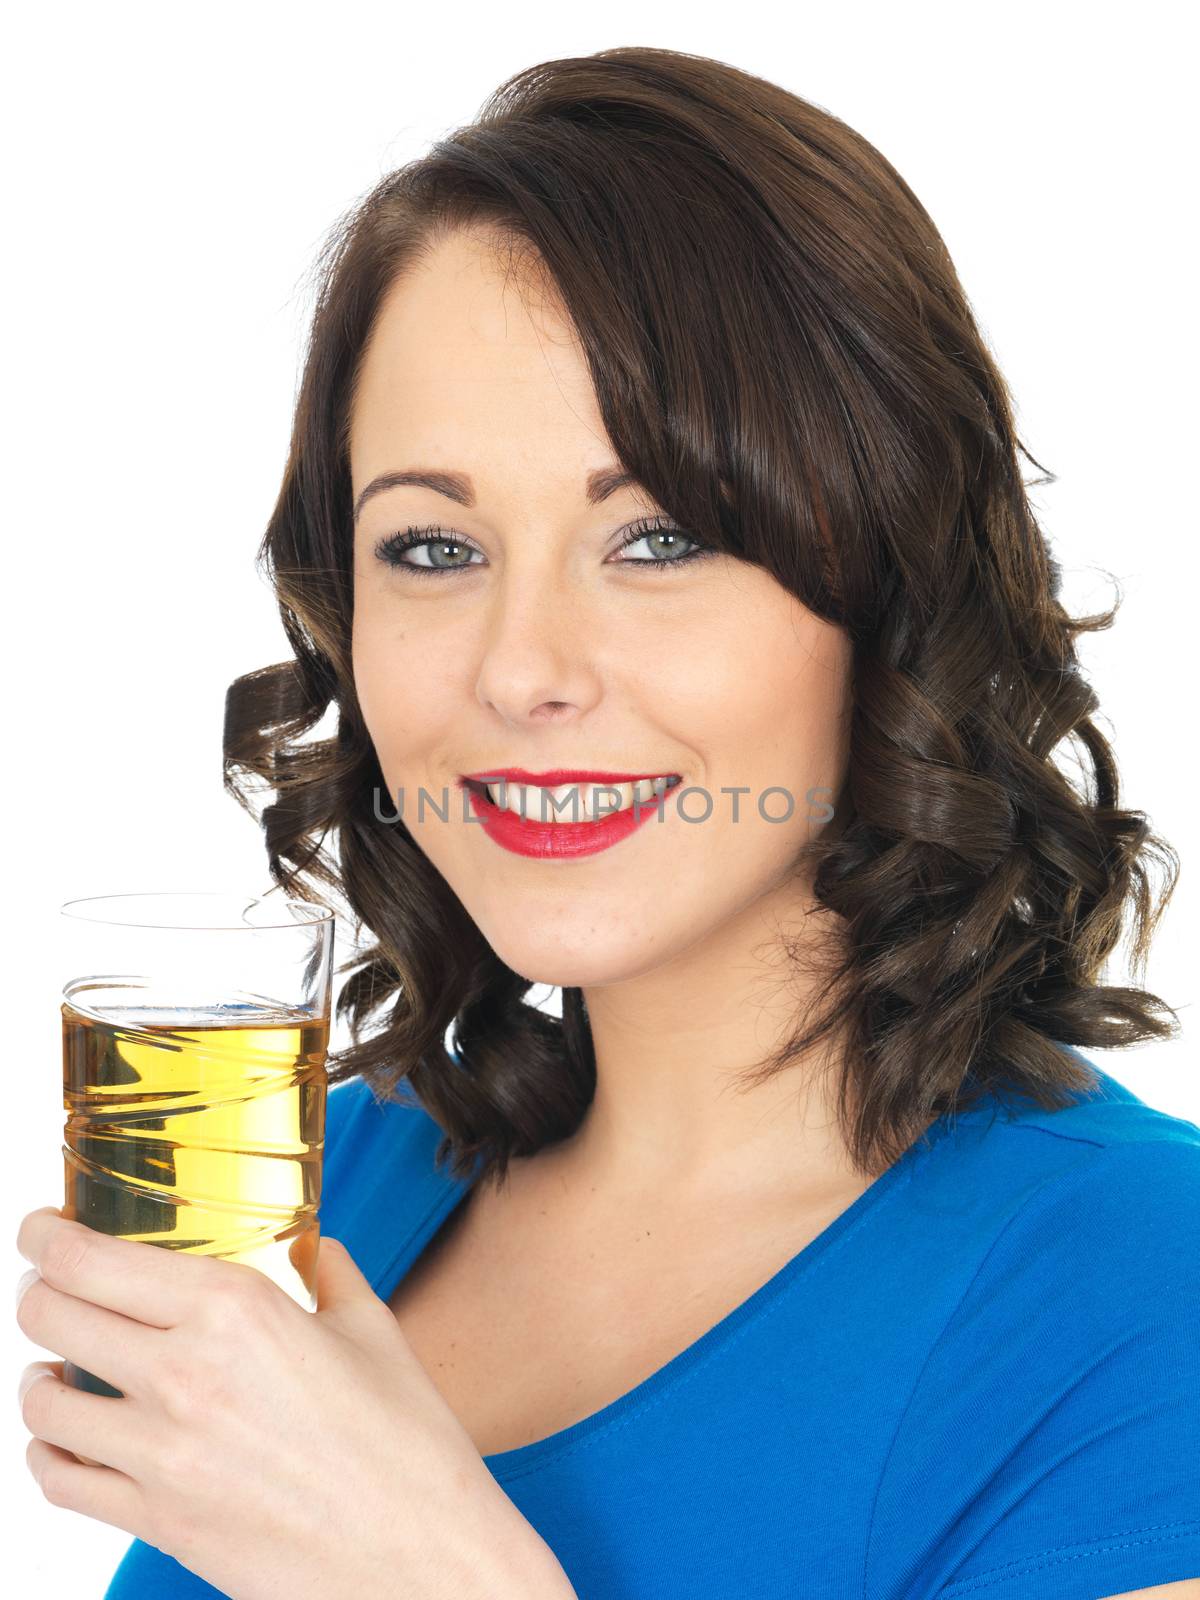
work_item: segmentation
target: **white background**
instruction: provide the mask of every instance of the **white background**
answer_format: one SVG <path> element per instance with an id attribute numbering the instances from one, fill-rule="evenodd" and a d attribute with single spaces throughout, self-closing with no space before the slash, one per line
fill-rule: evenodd
<path id="1" fill-rule="evenodd" d="M 725 59 L 823 105 L 864 133 L 898 168 L 939 224 L 985 334 L 1014 390 L 1022 439 L 1059 481 L 1033 493 L 1076 610 L 1107 605 L 1111 571 L 1127 596 L 1114 629 L 1080 644 L 1122 766 L 1125 802 L 1144 810 L 1184 857 L 1185 873 L 1158 939 L 1146 983 L 1183 1012 L 1182 1040 L 1093 1057 L 1156 1107 L 1200 1121 L 1200 1084 L 1188 1021 L 1195 988 L 1194 801 L 1180 762 L 1193 743 L 1196 577 L 1193 216 L 1194 126 L 1184 112 L 1188 55 L 1165 6 L 790 5 L 713 8 L 646 3 L 548 9 L 210 3 L 202 8 L 120 5 L 25 7 L 9 24 L 5 119 L 5 507 L 9 992 L 4 1219 L 13 1282 L 26 1265 L 11 1243 L 26 1211 L 62 1202 L 56 911 L 65 898 L 162 887 L 269 887 L 259 833 L 220 785 L 223 692 L 234 676 L 288 655 L 272 596 L 252 564 L 283 470 L 314 257 L 329 227 L 382 175 L 469 119 L 501 78 L 540 60 L 627 44 L 660 45 Z M 28 1472 L 15 1393 L 20 1368 L 42 1355 L 11 1323 L 3 1344 L 12 1397 L 0 1442 L 0 1498 L 21 1530 L 13 1593 L 98 1598 L 130 1536 L 45 1502 Z"/>

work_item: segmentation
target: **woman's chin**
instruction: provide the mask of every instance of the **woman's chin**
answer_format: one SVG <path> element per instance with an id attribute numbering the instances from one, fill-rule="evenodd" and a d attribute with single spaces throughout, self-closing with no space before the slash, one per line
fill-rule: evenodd
<path id="1" fill-rule="evenodd" d="M 666 956 L 656 940 L 631 948 L 628 942 L 610 948 L 597 947 L 594 927 L 583 931 L 578 950 L 571 949 L 572 941 L 558 927 L 553 937 L 533 938 L 493 936 L 488 939 L 499 958 L 511 969 L 530 982 L 561 988 L 589 988 L 617 984 L 640 977 L 662 964 Z"/>

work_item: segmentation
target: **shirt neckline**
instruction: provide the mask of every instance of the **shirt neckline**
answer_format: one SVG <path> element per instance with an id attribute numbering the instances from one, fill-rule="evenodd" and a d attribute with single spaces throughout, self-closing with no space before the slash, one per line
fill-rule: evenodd
<path id="1" fill-rule="evenodd" d="M 758 1288 L 688 1346 L 631 1389 L 593 1413 L 538 1440 L 480 1458 L 498 1481 L 511 1481 L 631 1420 L 635 1415 L 655 1405 L 689 1375 L 738 1338 L 775 1305 L 834 1248 L 843 1242 L 888 1198 L 908 1182 L 919 1160 L 953 1125 L 951 1112 L 941 1115 L 845 1209 Z M 407 1236 L 372 1285 L 378 1295 L 387 1302 L 429 1248 L 441 1227 L 465 1200 L 475 1183 L 473 1177 L 461 1181 L 439 1172 L 444 1191 L 416 1229 Z M 959 1122 L 977 1108 L 956 1113 Z"/>

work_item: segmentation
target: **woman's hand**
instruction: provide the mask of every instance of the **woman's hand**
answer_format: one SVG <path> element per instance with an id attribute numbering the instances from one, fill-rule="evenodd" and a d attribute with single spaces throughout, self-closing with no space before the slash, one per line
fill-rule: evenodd
<path id="1" fill-rule="evenodd" d="M 466 1432 L 420 1365 L 387 1305 L 377 1297 L 339 1241 L 323 1238 L 318 1254 L 316 1312 L 308 1312 L 252 1266 L 103 1235 L 46 1207 L 24 1217 L 17 1248 L 33 1264 L 16 1318 L 27 1337 L 122 1390 L 120 1399 L 77 1390 L 63 1382 L 61 1362 L 34 1362 L 21 1376 L 21 1411 L 32 1438 L 26 1458 L 47 1500 L 123 1529 L 163 1551 L 234 1600 L 368 1600 L 400 1593 L 414 1600 L 574 1596 L 553 1554 L 494 1481 Z"/>

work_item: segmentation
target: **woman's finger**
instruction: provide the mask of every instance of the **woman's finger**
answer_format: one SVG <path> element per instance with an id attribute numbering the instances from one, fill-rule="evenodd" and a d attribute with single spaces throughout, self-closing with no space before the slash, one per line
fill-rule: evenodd
<path id="1" fill-rule="evenodd" d="M 122 1473 L 106 1466 L 82 1465 L 68 1451 L 36 1437 L 31 1440 L 26 1452 L 27 1465 L 47 1501 L 122 1529 L 135 1538 L 146 1538 L 149 1531 L 142 1494 L 137 1484 Z"/>
<path id="2" fill-rule="evenodd" d="M 17 1236 L 17 1249 L 53 1288 L 148 1325 L 166 1329 L 182 1323 L 228 1269 L 229 1264 L 213 1258 L 189 1254 L 140 1241 L 127 1240 L 95 1231 L 47 1206 L 25 1216 Z"/>
<path id="3" fill-rule="evenodd" d="M 17 1308 L 16 1320 L 22 1332 L 35 1344 L 70 1361 L 122 1391 L 136 1395 L 149 1388 L 148 1377 L 162 1341 L 164 1332 L 57 1289 L 37 1276 L 24 1291 Z"/>
<path id="4" fill-rule="evenodd" d="M 35 1438 L 88 1462 L 90 1470 L 110 1471 L 133 1485 L 145 1479 L 153 1443 L 147 1436 L 144 1417 L 135 1415 L 132 1400 L 91 1394 L 68 1385 L 62 1377 L 62 1363 L 34 1363 L 22 1373 L 20 1407 L 23 1422 Z"/>

